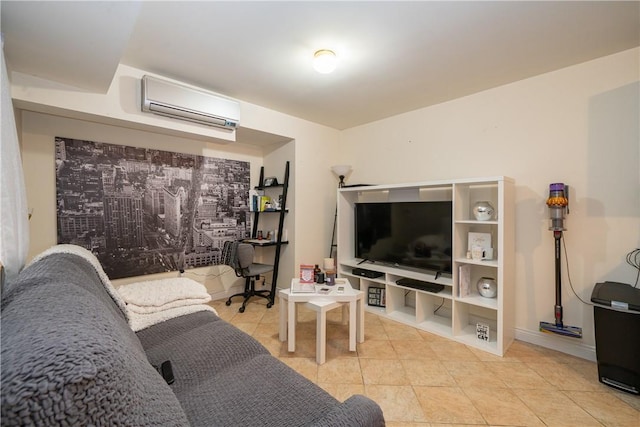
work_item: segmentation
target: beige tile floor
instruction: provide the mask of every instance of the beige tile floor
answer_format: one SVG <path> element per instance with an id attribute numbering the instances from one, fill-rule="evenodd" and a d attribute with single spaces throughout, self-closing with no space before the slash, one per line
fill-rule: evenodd
<path id="1" fill-rule="evenodd" d="M 447 339 L 369 313 L 365 313 L 365 343 L 358 344 L 356 352 L 348 352 L 348 326 L 340 323 L 340 309 L 330 311 L 327 335 L 327 362 L 321 366 L 315 363 L 315 312 L 300 310 L 296 336 L 296 352 L 288 353 L 286 344 L 278 340 L 279 305 L 267 309 L 265 300 L 254 298 L 243 313 L 238 313 L 240 298 L 227 308 L 222 300 L 211 303 L 221 317 L 254 337 L 269 349 L 272 354 L 341 401 L 356 393 L 368 396 L 381 406 L 388 426 L 546 426 L 627 426 L 640 427 L 640 397 L 617 391 L 598 382 L 596 363 L 519 341 L 513 343 L 504 357 L 498 357 Z"/>

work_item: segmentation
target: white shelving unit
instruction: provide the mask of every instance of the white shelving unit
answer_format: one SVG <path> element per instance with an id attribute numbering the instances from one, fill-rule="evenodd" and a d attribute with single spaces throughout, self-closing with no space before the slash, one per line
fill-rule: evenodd
<path id="1" fill-rule="evenodd" d="M 369 287 L 384 287 L 386 294 L 386 307 L 366 306 L 366 310 L 497 355 L 502 356 L 513 341 L 515 317 L 514 310 L 514 182 L 511 178 L 500 176 L 486 178 L 341 188 L 338 192 L 338 221 L 337 238 L 339 275 L 348 279 L 353 287 L 361 289 L 367 294 Z M 434 272 L 369 263 L 355 258 L 354 253 L 354 204 L 361 202 L 443 201 L 451 200 L 453 205 L 452 236 L 452 274 L 436 277 Z M 468 232 L 490 233 L 492 237 L 493 260 L 473 260 L 467 258 Z M 398 285 L 396 281 L 402 278 L 409 278 L 444 285 L 444 290 L 438 293 L 432 293 Z M 496 279 L 498 286 L 497 296 L 493 298 L 482 297 L 476 290 L 476 282 L 482 276 L 488 276 Z M 479 221 L 474 218 L 472 210 L 474 203 L 487 200 L 497 209 L 494 218 L 488 221 Z M 469 265 L 471 294 L 461 297 L 459 286 L 459 266 Z M 367 278 L 353 274 L 354 267 L 382 273 L 379 278 Z M 478 324 L 489 326 L 489 341 L 477 338 L 476 328 Z"/>

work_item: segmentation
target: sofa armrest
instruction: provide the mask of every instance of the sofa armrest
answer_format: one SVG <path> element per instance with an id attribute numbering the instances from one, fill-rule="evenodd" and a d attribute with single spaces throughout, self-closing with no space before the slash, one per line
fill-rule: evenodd
<path id="1" fill-rule="evenodd" d="M 376 402 L 362 395 L 353 395 L 344 402 L 334 407 L 332 410 L 325 414 L 323 418 L 315 421 L 312 425 L 314 427 L 339 427 L 337 426 L 351 427 L 360 426 L 365 427 L 381 427 L 385 426 L 385 422 L 382 410 Z"/>

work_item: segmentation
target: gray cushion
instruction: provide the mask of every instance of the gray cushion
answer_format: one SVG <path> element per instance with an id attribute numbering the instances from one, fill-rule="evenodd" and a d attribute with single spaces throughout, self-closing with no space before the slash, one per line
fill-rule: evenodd
<path id="1" fill-rule="evenodd" d="M 79 256 L 67 254 L 59 254 L 46 257 L 25 269 L 3 295 L 1 331 L 2 363 L 1 417 L 2 425 L 149 425 L 188 425 L 186 417 L 170 388 L 149 362 L 137 338 L 128 326 L 122 313 L 103 288 L 94 269 Z"/>
<path id="2" fill-rule="evenodd" d="M 321 418 L 340 402 L 277 359 L 269 355 L 260 355 L 218 373 L 204 378 L 200 383 L 189 388 L 179 397 L 193 426 L 271 426 L 275 427 L 298 426 L 306 426 Z"/>
<path id="3" fill-rule="evenodd" d="M 214 375 L 232 366 L 261 354 L 269 354 L 267 349 L 251 337 L 232 325 L 220 319 L 211 312 L 203 311 L 171 319 L 138 332 L 137 334 L 150 362 L 155 365 L 167 360 L 171 360 L 176 378 L 176 382 L 173 386 L 176 393 L 180 394 L 183 386 L 190 386 L 183 383 L 184 379 L 193 377 L 198 381 L 201 377 Z"/>

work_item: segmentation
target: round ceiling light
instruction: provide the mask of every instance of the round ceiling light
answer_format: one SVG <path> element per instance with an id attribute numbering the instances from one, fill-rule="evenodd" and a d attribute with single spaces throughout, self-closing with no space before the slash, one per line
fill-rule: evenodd
<path id="1" fill-rule="evenodd" d="M 336 67 L 337 63 L 337 58 L 334 52 L 326 49 L 322 49 L 315 52 L 313 65 L 315 70 L 320 73 L 326 74 L 334 71 Z"/>

